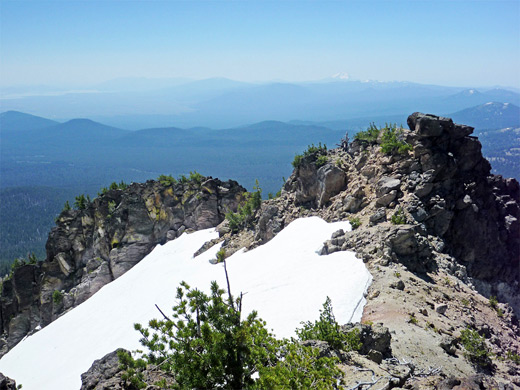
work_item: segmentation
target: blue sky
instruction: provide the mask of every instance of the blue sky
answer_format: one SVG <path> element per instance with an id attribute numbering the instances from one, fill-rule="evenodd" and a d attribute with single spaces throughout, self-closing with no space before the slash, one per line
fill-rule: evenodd
<path id="1" fill-rule="evenodd" d="M 346 72 L 354 79 L 395 80 L 461 86 L 487 86 L 498 85 L 520 87 L 520 1 L 297 1 L 258 2 L 248 1 L 34 1 L 0 1 L 0 82 L 2 86 L 26 84 L 86 86 L 118 77 L 186 77 L 198 79 L 213 77 L 224 77 L 247 81 L 287 80 L 294 81 L 323 79 L 339 72 Z"/>

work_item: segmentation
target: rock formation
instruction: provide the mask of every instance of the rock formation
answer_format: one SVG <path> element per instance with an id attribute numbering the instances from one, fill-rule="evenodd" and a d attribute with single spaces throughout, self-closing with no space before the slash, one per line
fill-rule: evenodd
<path id="1" fill-rule="evenodd" d="M 226 211 L 235 211 L 245 189 L 233 181 L 224 182 L 209 177 L 173 184 L 150 181 L 143 184 L 134 183 L 124 190 L 113 189 L 95 199 L 82 210 L 64 210 L 57 220 L 56 227 L 51 230 L 46 246 L 47 253 L 46 260 L 37 264 L 24 265 L 15 269 L 11 277 L 3 281 L 3 286 L 0 298 L 0 357 L 29 333 L 47 325 L 63 313 L 85 301 L 103 286 L 120 276 L 146 256 L 154 247 L 176 237 L 186 230 L 197 230 L 216 226 L 224 220 Z"/>
<path id="2" fill-rule="evenodd" d="M 477 288 L 486 296 L 496 295 L 500 301 L 511 304 L 516 312 L 520 316 L 520 188 L 517 181 L 490 174 L 490 166 L 481 153 L 481 145 L 477 138 L 469 136 L 474 128 L 453 123 L 451 119 L 417 113 L 413 113 L 408 119 L 409 130 L 401 129 L 400 139 L 412 147 L 411 152 L 386 154 L 381 152 L 381 139 L 370 142 L 356 139 L 344 149 L 340 148 L 328 151 L 328 162 L 318 168 L 311 158 L 305 159 L 286 182 L 280 198 L 264 202 L 258 216 L 253 245 L 257 245 L 270 239 L 288 223 L 298 216 L 318 214 L 327 220 L 358 218 L 363 222 L 363 228 L 334 239 L 325 245 L 324 254 L 340 250 L 353 249 L 366 258 L 378 258 L 384 262 L 400 262 L 415 272 L 426 272 L 442 266 Z M 390 223 L 391 218 L 402 218 L 398 225 Z"/>
<path id="3" fill-rule="evenodd" d="M 518 320 L 520 313 L 520 195 L 518 181 L 490 174 L 490 164 L 482 157 L 480 141 L 470 135 L 473 129 L 467 126 L 454 124 L 451 119 L 415 113 L 408 118 L 409 129 L 395 129 L 399 144 L 406 146 L 401 152 L 384 153 L 382 131 L 377 139 L 365 140 L 361 137 L 327 152 L 327 162 L 317 167 L 317 158 L 307 155 L 286 182 L 280 197 L 263 203 L 258 213 L 253 235 L 247 230 L 238 235 L 223 234 L 226 250 L 230 253 L 242 246 L 254 247 L 269 240 L 294 219 L 303 216 L 318 215 L 329 221 L 350 219 L 356 228 L 349 232 L 338 231 L 322 246 L 322 255 L 342 250 L 354 250 L 365 262 L 374 278 L 367 299 L 362 321 L 387 326 L 392 334 L 392 353 L 402 364 L 388 366 L 393 360 L 379 360 L 381 365 L 356 356 L 345 366 L 346 380 L 353 385 L 376 378 L 391 387 L 406 385 L 412 388 L 435 384 L 438 388 L 520 388 L 520 330 Z M 486 349 L 496 357 L 485 364 L 476 365 L 466 358 L 468 352 L 462 341 L 462 334 L 468 328 L 485 338 Z M 391 376 L 406 379 L 392 384 Z M 361 373 L 353 364 L 364 368 Z"/>
<path id="4" fill-rule="evenodd" d="M 0 373 L 0 390 L 17 390 L 17 386 L 15 381 L 7 377 Z"/>

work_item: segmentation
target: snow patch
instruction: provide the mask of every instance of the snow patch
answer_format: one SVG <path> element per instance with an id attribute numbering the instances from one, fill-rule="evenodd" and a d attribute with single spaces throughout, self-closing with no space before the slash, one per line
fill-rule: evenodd
<path id="1" fill-rule="evenodd" d="M 339 72 L 335 74 L 331 77 L 335 79 L 346 80 L 350 79 L 350 75 L 348 73 L 344 72 Z"/>
<path id="2" fill-rule="evenodd" d="M 13 378 L 27 390 L 67 390 L 81 388 L 80 374 L 89 369 L 93 361 L 120 347 L 131 349 L 139 348 L 139 336 L 132 326 L 136 322 L 147 324 L 150 319 L 162 317 L 154 306 L 156 304 L 167 314 L 173 305 L 177 286 L 184 279 L 189 285 L 208 291 L 211 280 L 216 280 L 221 287 L 225 287 L 225 275 L 221 264 L 213 265 L 208 262 L 215 257 L 220 245 L 216 245 L 194 259 L 192 255 L 203 243 L 219 236 L 213 228 L 184 235 L 155 249 L 139 263 L 115 281 L 105 286 L 91 298 L 19 344 L 0 360 L 0 372 Z M 318 217 L 299 219 L 293 222 L 268 243 L 248 252 L 239 251 L 226 260 L 232 291 L 235 295 L 245 293 L 243 303 L 244 315 L 254 309 L 278 337 L 291 337 L 301 321 L 316 320 L 327 295 L 331 298 L 338 323 L 360 320 L 365 302 L 364 297 L 372 278 L 362 261 L 356 258 L 353 252 L 339 252 L 320 257 L 316 252 L 337 229 L 350 230 L 348 222 L 327 223 Z"/>

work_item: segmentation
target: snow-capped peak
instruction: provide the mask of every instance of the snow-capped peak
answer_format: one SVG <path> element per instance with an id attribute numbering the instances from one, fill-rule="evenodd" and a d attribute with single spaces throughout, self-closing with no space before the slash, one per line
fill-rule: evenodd
<path id="1" fill-rule="evenodd" d="M 350 77 L 348 73 L 344 72 L 338 72 L 332 76 L 333 79 L 346 80 L 350 79 Z"/>

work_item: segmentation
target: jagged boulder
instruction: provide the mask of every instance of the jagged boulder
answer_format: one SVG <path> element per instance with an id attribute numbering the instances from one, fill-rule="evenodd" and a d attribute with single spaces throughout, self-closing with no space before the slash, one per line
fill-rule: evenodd
<path id="1" fill-rule="evenodd" d="M 307 205 L 314 207 L 323 207 L 334 196 L 346 188 L 347 184 L 347 177 L 344 171 L 340 168 L 330 163 L 328 163 L 318 168 L 312 160 L 304 159 L 300 165 L 293 173 L 284 186 L 284 190 L 295 194 L 296 204 Z"/>
<path id="2" fill-rule="evenodd" d="M 433 249 L 428 239 L 424 234 L 420 227 L 413 225 L 392 225 L 378 224 L 378 225 L 363 229 L 346 232 L 341 238 L 333 238 L 325 243 L 320 253 L 323 255 L 335 252 L 341 250 L 353 250 L 360 256 L 367 259 L 372 258 L 379 258 L 386 263 L 389 262 L 399 262 L 406 265 L 410 270 L 422 273 L 434 269 L 434 264 L 432 254 Z"/>
<path id="3" fill-rule="evenodd" d="M 273 205 L 269 205 L 267 206 L 262 206 L 259 213 L 260 216 L 256 225 L 255 232 L 255 241 L 260 242 L 266 242 L 273 238 L 276 234 L 282 230 L 284 226 L 284 222 L 282 218 L 279 217 L 279 208 Z"/>
<path id="4" fill-rule="evenodd" d="M 361 345 L 360 354 L 374 356 L 379 355 L 381 359 L 377 362 L 380 363 L 383 358 L 389 358 L 392 356 L 391 343 L 391 335 L 389 329 L 381 324 L 368 325 L 356 323 L 358 324 L 347 324 L 342 326 L 341 331 L 344 332 L 350 332 L 356 328 L 359 332 Z"/>
<path id="5" fill-rule="evenodd" d="M 100 359 L 94 361 L 92 365 L 87 372 L 81 374 L 82 385 L 80 390 L 102 390 L 106 389 L 123 390 L 125 388 L 121 379 L 121 371 L 118 355 L 119 351 L 127 351 L 123 349 L 118 349 L 106 355 Z"/>
<path id="6" fill-rule="evenodd" d="M 448 118 L 441 117 L 429 114 L 424 114 L 417 112 L 409 116 L 407 120 L 407 123 L 410 129 L 416 133 L 419 138 L 436 137 L 440 136 L 444 132 L 450 132 L 454 125 L 452 120 Z"/>
<path id="7" fill-rule="evenodd" d="M 3 375 L 4 374 L 0 373 L 0 390 L 17 390 L 17 386 L 15 381 L 12 379 Z"/>
<path id="8" fill-rule="evenodd" d="M 432 251 L 451 256 L 452 262 L 463 267 L 466 271 L 462 272 L 456 267 L 459 276 L 466 274 L 473 278 L 474 284 L 485 296 L 497 295 L 499 300 L 508 302 L 514 307 L 516 312 L 520 312 L 520 208 L 520 189 L 517 181 L 490 174 L 490 164 L 482 155 L 480 141 L 471 135 L 473 127 L 455 124 L 451 119 L 417 112 L 408 117 L 408 129 L 400 129 L 400 139 L 408 143 L 413 149 L 412 153 L 385 155 L 381 151 L 379 139 L 372 144 L 356 140 L 350 145 L 342 167 L 347 173 L 349 185 L 342 194 L 343 206 L 337 208 L 341 216 L 360 211 L 353 187 L 362 188 L 367 195 L 363 204 L 363 212 L 368 219 L 368 226 L 378 226 L 377 230 L 370 227 L 365 233 L 355 232 L 348 234 L 342 247 L 355 248 L 366 257 L 378 257 L 386 261 L 399 261 L 418 272 L 430 269 L 435 261 L 431 255 Z M 411 230 L 387 227 L 391 219 L 401 209 L 406 223 L 416 226 Z M 361 240 L 370 250 L 362 248 L 355 240 Z M 338 250 L 337 246 L 331 245 L 324 250 Z M 387 240 L 385 245 L 376 244 L 380 240 Z M 424 244 L 427 239 L 432 245 Z M 414 258 L 414 252 L 420 254 Z"/>

